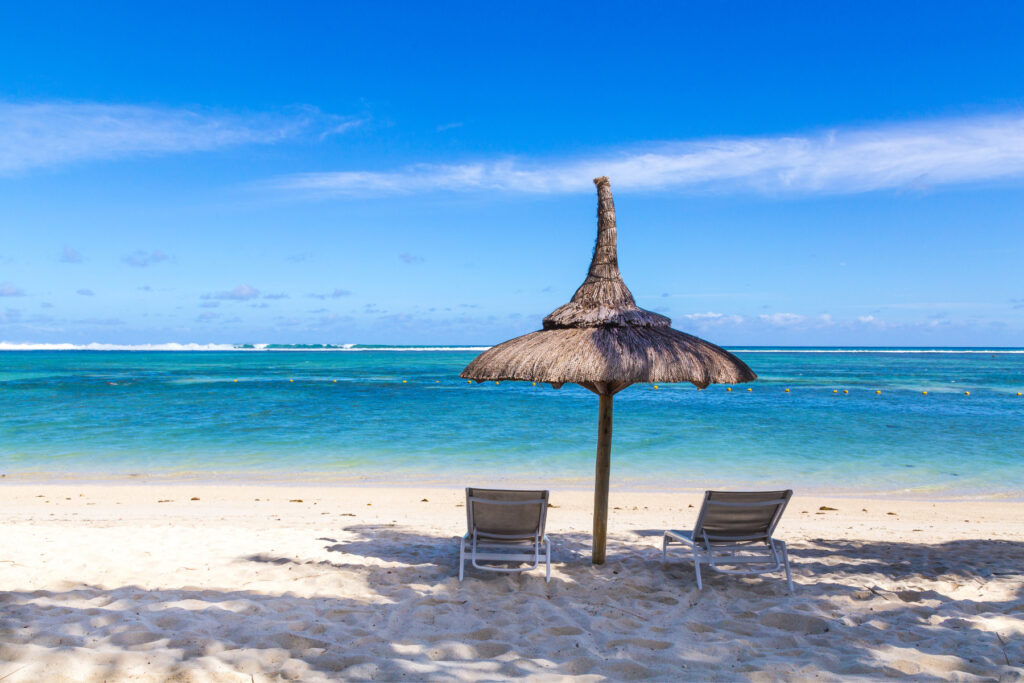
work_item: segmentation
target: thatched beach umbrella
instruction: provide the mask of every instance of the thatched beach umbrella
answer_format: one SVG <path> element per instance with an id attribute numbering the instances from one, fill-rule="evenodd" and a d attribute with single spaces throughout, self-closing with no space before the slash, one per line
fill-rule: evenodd
<path id="1" fill-rule="evenodd" d="M 595 178 L 598 195 L 598 236 L 588 276 L 570 301 L 544 318 L 543 329 L 499 344 L 480 354 L 463 371 L 460 377 L 478 381 L 517 380 L 550 383 L 555 388 L 573 382 L 599 395 L 599 409 L 593 533 L 593 564 L 605 563 L 613 395 L 634 383 L 690 382 L 702 389 L 712 383 L 737 383 L 755 380 L 757 375 L 737 357 L 712 343 L 670 328 L 671 319 L 638 307 L 620 275 L 617 262 L 616 216 L 608 177 Z"/>

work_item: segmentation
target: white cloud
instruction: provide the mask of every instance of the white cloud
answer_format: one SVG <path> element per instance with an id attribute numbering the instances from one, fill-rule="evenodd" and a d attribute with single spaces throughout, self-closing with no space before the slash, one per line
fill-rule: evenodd
<path id="1" fill-rule="evenodd" d="M 164 261 L 170 258 L 168 255 L 160 250 L 156 250 L 149 252 L 142 250 L 138 250 L 126 256 L 122 259 L 125 264 L 137 267 L 146 267 L 150 265 Z"/>
<path id="2" fill-rule="evenodd" d="M 337 118 L 336 121 L 320 134 L 321 141 L 331 136 L 345 133 L 354 128 L 361 126 L 366 123 L 366 119 L 353 119 Z"/>
<path id="3" fill-rule="evenodd" d="M 331 292 L 325 293 L 312 293 L 308 295 L 310 298 L 323 299 L 333 298 L 334 299 L 350 296 L 352 292 L 348 290 L 337 288 Z"/>
<path id="4" fill-rule="evenodd" d="M 399 258 L 403 263 L 411 265 L 414 264 L 421 263 L 425 260 L 423 257 L 405 252 L 404 252 L 399 255 Z"/>
<path id="5" fill-rule="evenodd" d="M 24 291 L 13 284 L 9 282 L 3 282 L 0 286 L 0 296 L 5 297 L 24 296 Z"/>
<path id="6" fill-rule="evenodd" d="M 340 132 L 359 124 L 339 117 L 326 115 L 307 107 L 293 115 L 263 114 L 245 116 L 197 110 L 144 106 L 59 102 L 27 103 L 0 102 L 0 175 L 87 160 L 124 158 L 131 156 L 206 151 L 229 146 L 254 143 L 272 143 L 297 134 L 309 128 L 326 128 L 325 136 Z"/>
<path id="7" fill-rule="evenodd" d="M 273 182 L 274 187 L 318 196 L 402 194 L 437 191 L 494 191 L 552 194 L 591 192 L 593 176 L 610 175 L 615 187 L 644 190 L 685 189 L 714 192 L 750 191 L 773 194 L 843 194 L 983 181 L 1024 175 L 1024 113 L 1011 115 L 971 117 L 784 136 L 710 139 L 660 143 L 573 159 L 493 159 L 461 164 L 423 163 L 383 172 L 357 170 L 284 176 Z"/>
<path id="8" fill-rule="evenodd" d="M 233 289 L 228 291 L 217 292 L 208 294 L 204 294 L 201 298 L 207 300 L 215 299 L 224 300 L 249 300 L 257 297 L 261 294 L 259 290 L 247 284 L 240 284 Z"/>
<path id="9" fill-rule="evenodd" d="M 758 316 L 762 321 L 775 326 L 789 326 L 799 324 L 805 321 L 805 317 L 801 315 L 792 313 L 774 313 L 772 314 L 762 314 Z"/>
<path id="10" fill-rule="evenodd" d="M 883 320 L 879 319 L 872 315 L 865 315 L 863 316 L 858 316 L 857 320 L 860 324 L 865 325 L 880 327 L 884 327 L 887 325 Z"/>
<path id="11" fill-rule="evenodd" d="M 82 263 L 82 256 L 80 252 L 68 246 L 64 246 L 62 250 L 60 261 L 64 263 L 74 264 L 78 264 Z"/>
<path id="12" fill-rule="evenodd" d="M 739 315 L 730 315 L 714 312 L 687 314 L 680 316 L 683 318 L 692 321 L 701 326 L 710 326 L 724 324 L 740 324 L 744 322 L 744 318 Z"/>

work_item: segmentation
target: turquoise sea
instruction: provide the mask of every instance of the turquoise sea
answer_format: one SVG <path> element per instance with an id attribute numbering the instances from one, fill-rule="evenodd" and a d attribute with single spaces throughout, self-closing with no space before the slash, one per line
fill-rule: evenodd
<path id="1" fill-rule="evenodd" d="M 198 350 L 0 350 L 0 472 L 9 481 L 29 479 L 68 480 L 150 479 L 307 481 L 313 483 L 363 481 L 400 484 L 526 483 L 586 488 L 592 485 L 597 409 L 597 397 L 572 384 L 559 389 L 527 383 L 469 384 L 457 374 L 480 350 L 345 346 L 341 347 L 208 347 Z M 712 386 L 702 392 L 690 385 L 634 385 L 616 396 L 612 487 L 656 490 L 779 485 L 806 491 L 841 493 L 893 492 L 908 496 L 1024 498 L 1024 349 L 871 349 L 733 348 L 761 377 L 751 385 Z"/>

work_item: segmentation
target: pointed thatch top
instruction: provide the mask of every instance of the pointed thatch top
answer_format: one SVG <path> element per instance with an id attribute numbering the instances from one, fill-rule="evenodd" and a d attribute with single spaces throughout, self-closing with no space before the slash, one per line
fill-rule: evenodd
<path id="1" fill-rule="evenodd" d="M 735 383 L 752 381 L 757 377 L 742 360 L 714 344 L 671 328 L 667 317 L 637 307 L 619 272 L 617 260 L 615 211 L 608 177 L 594 179 L 598 192 L 598 235 L 588 276 L 569 302 L 557 309 L 544 319 L 543 329 L 502 343 L 482 353 L 463 370 L 460 377 L 481 381 L 512 380 L 548 382 L 557 387 L 567 382 L 579 384 L 599 394 L 612 394 L 635 382 L 690 382 L 702 388 L 711 383 Z"/>
<path id="2" fill-rule="evenodd" d="M 609 178 L 604 176 L 594 179 L 598 194 L 598 233 L 591 264 L 585 281 L 576 291 L 570 302 L 560 307 L 546 317 L 543 322 L 544 329 L 572 328 L 611 326 L 669 327 L 671 323 L 669 318 L 637 307 L 630 291 L 623 281 L 618 267 L 617 256 L 617 232 L 615 210 Z"/>

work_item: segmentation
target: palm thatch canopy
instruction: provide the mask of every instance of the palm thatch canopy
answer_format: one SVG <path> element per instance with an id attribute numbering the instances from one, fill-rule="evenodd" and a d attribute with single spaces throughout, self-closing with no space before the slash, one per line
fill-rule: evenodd
<path id="1" fill-rule="evenodd" d="M 594 179 L 598 194 L 598 236 L 588 275 L 569 302 L 554 311 L 543 320 L 543 329 L 502 343 L 482 353 L 463 370 L 461 377 L 478 381 L 522 380 L 550 383 L 557 388 L 566 382 L 579 384 L 597 393 L 610 395 L 634 383 L 690 382 L 701 388 L 713 383 L 736 383 L 752 381 L 757 377 L 743 361 L 718 346 L 671 328 L 669 318 L 638 307 L 622 279 L 617 262 L 617 234 L 615 210 L 608 177 Z"/>

